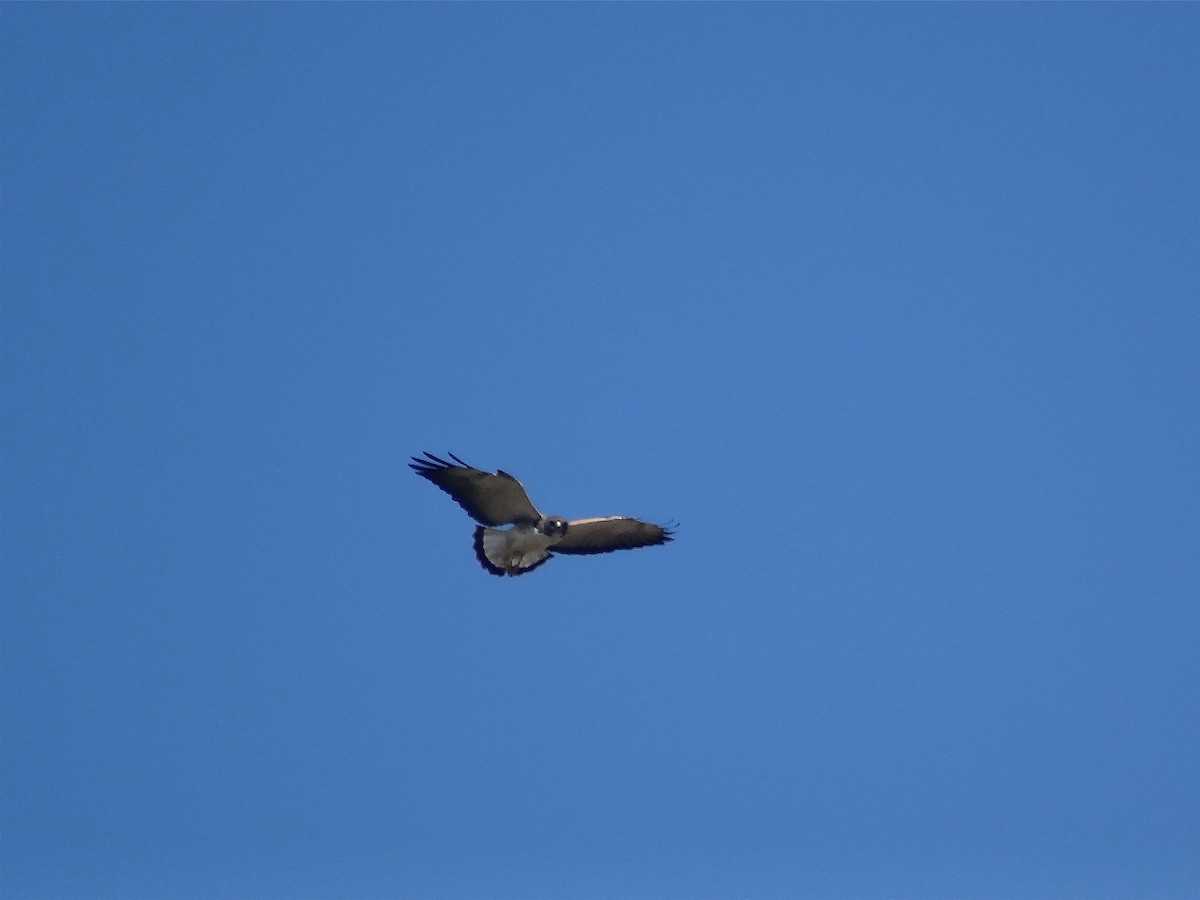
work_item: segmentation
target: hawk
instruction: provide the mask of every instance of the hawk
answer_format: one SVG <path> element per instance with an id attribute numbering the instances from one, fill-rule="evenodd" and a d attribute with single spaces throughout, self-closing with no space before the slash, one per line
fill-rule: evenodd
<path id="1" fill-rule="evenodd" d="M 534 507 L 521 483 L 513 476 L 501 470 L 491 473 L 474 468 L 451 453 L 449 462 L 426 452 L 423 458 L 411 456 L 410 468 L 446 493 L 479 524 L 474 531 L 474 548 L 477 559 L 486 571 L 497 576 L 516 576 L 529 572 L 548 561 L 552 553 L 573 554 L 594 554 L 665 544 L 673 539 L 673 529 L 632 518 L 616 516 L 570 520 L 542 514 Z"/>

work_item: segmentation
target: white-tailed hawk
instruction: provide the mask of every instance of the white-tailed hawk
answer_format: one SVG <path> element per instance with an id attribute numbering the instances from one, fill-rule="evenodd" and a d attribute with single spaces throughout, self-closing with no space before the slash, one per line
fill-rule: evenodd
<path id="1" fill-rule="evenodd" d="M 542 514 L 534 507 L 520 482 L 513 476 L 501 470 L 490 473 L 471 467 L 453 454 L 448 454 L 453 463 L 425 452 L 425 458 L 413 457 L 410 468 L 449 495 L 479 524 L 474 531 L 475 554 L 485 570 L 496 576 L 524 574 L 545 563 L 553 553 L 572 554 L 594 554 L 665 544 L 673 539 L 673 529 L 627 517 L 615 516 L 570 520 Z"/>

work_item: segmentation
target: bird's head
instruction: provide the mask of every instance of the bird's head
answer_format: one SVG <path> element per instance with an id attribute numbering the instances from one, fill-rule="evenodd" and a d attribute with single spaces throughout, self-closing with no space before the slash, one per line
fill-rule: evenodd
<path id="1" fill-rule="evenodd" d="M 568 525 L 565 519 L 554 517 L 544 517 L 537 528 L 541 533 L 548 537 L 561 536 L 566 533 Z"/>

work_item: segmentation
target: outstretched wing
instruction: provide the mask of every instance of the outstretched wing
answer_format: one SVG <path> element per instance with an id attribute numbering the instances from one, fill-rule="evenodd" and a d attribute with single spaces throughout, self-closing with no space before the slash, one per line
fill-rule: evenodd
<path id="1" fill-rule="evenodd" d="M 665 544 L 673 539 L 673 529 L 627 517 L 613 516 L 570 521 L 562 538 L 550 547 L 552 552 L 570 554 L 596 554 L 628 549 Z"/>
<path id="2" fill-rule="evenodd" d="M 517 479 L 505 472 L 488 473 L 470 466 L 452 454 L 448 454 L 452 463 L 425 452 L 426 459 L 412 456 L 410 466 L 417 474 L 431 482 L 451 497 L 477 522 L 490 526 L 519 523 L 536 523 L 541 516 L 529 499 L 523 487 Z"/>

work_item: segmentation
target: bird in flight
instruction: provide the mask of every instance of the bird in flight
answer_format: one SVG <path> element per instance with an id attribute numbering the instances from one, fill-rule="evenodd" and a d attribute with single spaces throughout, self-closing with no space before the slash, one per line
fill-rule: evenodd
<path id="1" fill-rule="evenodd" d="M 673 539 L 673 528 L 644 522 L 634 518 L 615 516 L 570 520 L 542 514 L 534 507 L 521 483 L 513 476 L 501 470 L 491 473 L 474 468 L 451 453 L 449 462 L 427 452 L 422 457 L 411 457 L 410 468 L 446 493 L 479 524 L 474 531 L 475 556 L 486 571 L 497 576 L 516 576 L 531 571 L 549 560 L 551 554 L 594 554 L 665 544 Z"/>

